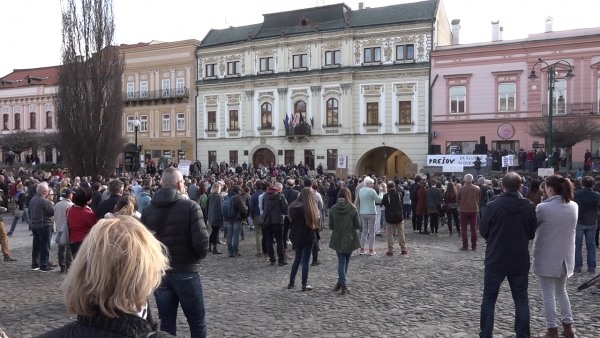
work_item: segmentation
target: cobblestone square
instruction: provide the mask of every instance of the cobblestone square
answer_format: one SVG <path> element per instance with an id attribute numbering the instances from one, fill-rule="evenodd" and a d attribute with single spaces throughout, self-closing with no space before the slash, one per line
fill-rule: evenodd
<path id="1" fill-rule="evenodd" d="M 203 261 L 202 278 L 210 337 L 478 337 L 479 325 L 479 310 L 483 285 L 483 261 L 486 243 L 480 238 L 478 251 L 459 252 L 460 240 L 456 235 L 450 237 L 446 228 L 437 236 L 414 234 L 409 221 L 406 235 L 409 254 L 401 257 L 398 247 L 393 257 L 385 256 L 388 241 L 385 236 L 376 238 L 376 256 L 352 256 L 349 272 L 349 285 L 352 290 L 352 295 L 342 296 L 331 291 L 337 280 L 337 257 L 328 247 L 330 231 L 326 229 L 321 239 L 320 265 L 309 269 L 309 283 L 316 288 L 310 292 L 303 292 L 298 288 L 286 290 L 291 264 L 283 267 L 271 266 L 262 258 L 255 257 L 253 232 L 246 231 L 246 240 L 241 242 L 242 258 L 229 258 L 225 255 L 210 255 Z M 31 250 L 26 225 L 20 225 L 11 242 L 15 244 L 11 254 L 20 260 L 14 263 L 0 263 L 0 325 L 11 338 L 33 337 L 75 319 L 65 311 L 59 287 L 65 276 L 57 272 L 46 273 L 29 270 Z M 593 276 L 585 272 L 573 276 L 568 283 L 578 337 L 600 338 L 600 297 L 587 292 L 576 292 L 576 286 Z M 495 338 L 513 337 L 512 330 L 514 308 L 506 280 L 497 303 Z M 543 308 L 537 278 L 531 274 L 529 291 L 532 337 L 545 330 Z M 180 310 L 178 326 L 180 336 L 188 337 L 187 323 Z M 55 262 L 57 249 L 53 246 L 50 258 Z M 5 222 L 10 223 L 10 218 L 6 217 Z"/>

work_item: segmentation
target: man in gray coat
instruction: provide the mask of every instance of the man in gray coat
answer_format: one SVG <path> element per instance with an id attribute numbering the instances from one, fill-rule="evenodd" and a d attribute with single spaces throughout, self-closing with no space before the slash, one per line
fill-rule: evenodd
<path id="1" fill-rule="evenodd" d="M 46 182 L 42 182 L 36 187 L 37 195 L 29 202 L 29 208 L 31 219 L 31 226 L 33 233 L 32 264 L 32 269 L 38 269 L 45 272 L 55 270 L 49 266 L 50 244 L 54 223 L 52 218 L 54 215 L 54 208 L 53 203 L 46 198 L 50 190 Z"/>
<path id="2" fill-rule="evenodd" d="M 197 181 L 194 177 L 191 181 L 191 185 L 188 188 L 188 193 L 189 199 L 197 203 L 199 203 L 199 188 L 197 184 Z"/>

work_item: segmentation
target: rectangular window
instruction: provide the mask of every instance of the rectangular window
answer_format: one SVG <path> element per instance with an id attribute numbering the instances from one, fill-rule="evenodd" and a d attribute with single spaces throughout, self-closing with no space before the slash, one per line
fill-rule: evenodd
<path id="1" fill-rule="evenodd" d="M 176 81 L 176 94 L 178 95 L 182 95 L 185 93 L 184 78 L 177 78 Z"/>
<path id="2" fill-rule="evenodd" d="M 143 132 L 148 132 L 148 115 L 140 115 L 140 131 Z"/>
<path id="3" fill-rule="evenodd" d="M 169 131 L 171 130 L 170 123 L 170 114 L 163 114 L 162 117 L 162 131 Z"/>
<path id="4" fill-rule="evenodd" d="M 237 75 L 241 73 L 241 66 L 239 61 L 235 61 L 233 62 L 228 62 L 228 75 Z"/>
<path id="5" fill-rule="evenodd" d="M 162 97 L 170 97 L 170 80 L 168 79 L 163 79 L 162 82 Z"/>
<path id="6" fill-rule="evenodd" d="M 205 67 L 205 77 L 215 77 L 216 75 L 216 64 L 207 64 Z"/>
<path id="7" fill-rule="evenodd" d="M 127 85 L 127 98 L 131 99 L 134 98 L 135 86 L 136 85 L 132 82 L 128 82 Z"/>
<path id="8" fill-rule="evenodd" d="M 20 130 L 21 128 L 20 121 L 21 123 L 21 115 L 22 114 L 18 113 L 14 115 L 14 129 L 16 130 Z"/>
<path id="9" fill-rule="evenodd" d="M 553 94 L 553 104 L 552 108 L 553 114 L 565 114 L 567 113 L 566 109 L 567 105 L 566 106 L 567 90 L 567 83 L 565 79 L 559 79 L 555 81 L 555 86 Z"/>
<path id="10" fill-rule="evenodd" d="M 52 129 L 53 127 L 53 112 L 51 111 L 47 111 L 46 114 L 46 129 Z"/>
<path id="11" fill-rule="evenodd" d="M 209 165 L 212 165 L 216 163 L 217 161 L 217 152 L 215 151 L 208 151 L 208 159 Z"/>
<path id="12" fill-rule="evenodd" d="M 414 45 L 410 44 L 411 45 L 400 45 L 396 46 L 396 59 L 397 61 L 408 60 L 413 60 L 414 58 Z"/>
<path id="13" fill-rule="evenodd" d="M 274 58 L 272 57 L 269 57 L 265 58 L 261 58 L 260 61 L 260 70 L 261 72 L 266 71 L 273 71 L 274 69 Z"/>
<path id="14" fill-rule="evenodd" d="M 287 164 L 294 165 L 295 163 L 295 158 L 294 160 L 295 153 L 294 155 L 294 150 L 285 150 L 284 153 L 284 159 L 286 166 Z"/>
<path id="15" fill-rule="evenodd" d="M 162 151 L 160 150 L 152 150 L 152 158 L 160 158 L 162 155 Z"/>
<path id="16" fill-rule="evenodd" d="M 449 91 L 450 101 L 450 114 L 466 113 L 466 86 L 452 86 Z"/>
<path id="17" fill-rule="evenodd" d="M 376 102 L 371 102 L 366 104 L 367 116 L 367 125 L 379 125 L 378 108 L 378 103 Z"/>
<path id="18" fill-rule="evenodd" d="M 176 118 L 177 126 L 177 130 L 180 131 L 185 130 L 185 114 L 183 113 L 177 113 Z"/>
<path id="19" fill-rule="evenodd" d="M 9 115 L 7 114 L 3 114 L 3 130 L 9 130 Z"/>
<path id="20" fill-rule="evenodd" d="M 414 59 L 414 45 L 406 45 L 406 55 L 405 59 L 407 60 L 411 60 Z"/>
<path id="21" fill-rule="evenodd" d="M 236 150 L 231 150 L 233 151 L 229 151 L 229 162 L 230 166 L 236 166 L 238 162 L 238 151 Z"/>
<path id="22" fill-rule="evenodd" d="M 141 81 L 140 84 L 140 97 L 142 97 L 144 98 L 148 96 L 148 81 Z"/>
<path id="23" fill-rule="evenodd" d="M 411 124 L 412 120 L 411 121 L 412 113 L 412 101 L 399 101 L 399 122 L 397 123 L 405 125 L 407 124 Z"/>
<path id="24" fill-rule="evenodd" d="M 306 166 L 308 170 L 311 170 L 315 168 L 315 153 L 314 149 L 305 149 L 304 153 L 305 157 L 304 165 Z"/>
<path id="25" fill-rule="evenodd" d="M 330 65 L 337 65 L 341 64 L 341 51 L 337 50 L 338 51 L 329 51 L 325 52 L 325 65 L 329 66 Z"/>
<path id="26" fill-rule="evenodd" d="M 216 115 L 216 111 L 208 111 L 207 114 L 208 123 L 207 127 L 208 126 L 207 130 L 210 131 L 217 131 Z"/>
<path id="27" fill-rule="evenodd" d="M 238 111 L 239 110 L 230 110 L 229 113 L 229 129 L 232 130 L 239 130 Z"/>
<path id="28" fill-rule="evenodd" d="M 127 122 L 126 124 L 127 132 L 134 132 L 134 127 L 133 123 L 134 119 L 134 116 L 130 115 L 128 116 L 127 117 Z"/>
<path id="29" fill-rule="evenodd" d="M 293 68 L 296 69 L 307 68 L 307 54 L 301 54 L 297 55 L 293 55 Z"/>
<path id="30" fill-rule="evenodd" d="M 336 149 L 327 149 L 327 169 L 330 170 L 334 170 L 337 168 L 338 150 Z"/>
<path id="31" fill-rule="evenodd" d="M 382 62 L 381 61 L 381 47 L 372 47 L 370 48 L 365 48 L 364 51 L 364 63 Z"/>
<path id="32" fill-rule="evenodd" d="M 506 83 L 502 83 L 498 85 L 498 93 L 499 99 L 498 97 L 499 103 L 498 110 L 503 112 L 504 111 L 515 111 L 516 109 L 515 100 L 516 102 L 516 84 L 513 82 Z"/>

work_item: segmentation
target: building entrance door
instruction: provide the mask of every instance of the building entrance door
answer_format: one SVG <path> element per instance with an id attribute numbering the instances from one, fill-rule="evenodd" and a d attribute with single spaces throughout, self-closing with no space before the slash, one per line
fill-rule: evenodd
<path id="1" fill-rule="evenodd" d="M 255 168 L 257 168 L 261 165 L 267 166 L 271 164 L 275 165 L 275 157 L 274 153 L 270 150 L 266 148 L 260 148 L 254 153 L 253 158 L 253 164 Z"/>

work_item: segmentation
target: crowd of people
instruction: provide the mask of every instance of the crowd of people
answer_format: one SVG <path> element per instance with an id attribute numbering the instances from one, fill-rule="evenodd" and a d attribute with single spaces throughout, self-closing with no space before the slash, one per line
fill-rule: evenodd
<path id="1" fill-rule="evenodd" d="M 0 245 L 6 262 L 16 261 L 9 255 L 8 240 L 22 219 L 33 236 L 31 268 L 45 272 L 58 268 L 68 276 L 65 285 L 67 309 L 79 315 L 77 321 L 44 337 L 62 337 L 67 332 L 86 332 L 91 329 L 112 326 L 109 322 L 136 315 L 144 320 L 131 321 L 136 329 L 155 330 L 146 299 L 153 292 L 164 336 L 175 335 L 177 307 L 181 306 L 189 324 L 192 337 L 205 337 L 207 332 L 202 287 L 200 276 L 201 262 L 209 253 L 220 256 L 219 246 L 226 245 L 226 256 L 233 258 L 251 254 L 273 266 L 285 266 L 292 262 L 287 289 L 296 288 L 296 276 L 301 265 L 301 291 L 314 290 L 308 281 L 310 266 L 319 265 L 320 238 L 324 231 L 331 230 L 329 246 L 338 256 L 338 277 L 332 291 L 350 295 L 348 273 L 351 254 L 376 255 L 375 237 L 387 236 L 387 256 L 394 256 L 394 242 L 398 242 L 400 255 L 408 255 L 404 224 L 410 222 L 414 233 L 435 236 L 445 233 L 458 236 L 461 251 L 477 250 L 479 236 L 486 240 L 484 290 L 481 308 L 481 337 L 492 337 L 495 304 L 502 281 L 508 278 L 515 303 L 515 330 L 518 337 L 529 337 L 528 275 L 530 266 L 528 241 L 533 240 L 533 272 L 539 276 L 548 330 L 545 337 L 558 337 L 554 299 L 559 301 L 564 335 L 573 338 L 573 319 L 565 286 L 567 278 L 583 269 L 582 247 L 585 239 L 588 272 L 595 273 L 600 199 L 600 179 L 587 176 L 571 179 L 555 175 L 543 180 L 510 172 L 501 178 L 467 175 L 463 177 L 420 175 L 413 178 L 367 176 L 339 178 L 321 173 L 309 178 L 304 166 L 263 166 L 256 168 L 239 166 L 241 170 L 213 165 L 208 172 L 201 173 L 201 166 L 195 165 L 194 174 L 186 177 L 175 167 L 164 168 L 160 173 L 131 176 L 125 172 L 105 180 L 104 176 L 70 178 L 64 170 L 51 173 L 37 170 L 30 177 L 23 170 L 16 174 L 0 170 L 1 212 L 6 212 L 8 200 L 15 201 L 14 220 L 9 232 L 0 221 Z M 144 257 L 142 263 L 123 271 L 131 285 L 109 278 L 110 282 L 98 277 L 128 267 L 125 256 L 103 258 L 114 245 L 124 251 L 141 252 L 132 257 Z M 241 252 L 239 242 L 254 236 L 253 253 Z M 52 240 L 58 243 L 57 264 L 49 260 Z M 125 259 L 124 266 L 118 264 L 118 259 Z"/>

